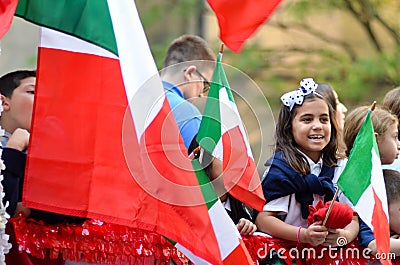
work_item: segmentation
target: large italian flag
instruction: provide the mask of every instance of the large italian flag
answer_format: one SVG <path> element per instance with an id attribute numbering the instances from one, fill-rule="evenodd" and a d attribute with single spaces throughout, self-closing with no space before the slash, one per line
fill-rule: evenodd
<path id="1" fill-rule="evenodd" d="M 211 85 L 198 134 L 196 138 L 200 146 L 217 158 L 222 159 L 223 169 L 222 175 L 224 182 L 224 186 L 229 193 L 246 204 L 260 211 L 261 211 L 265 203 L 265 200 L 261 186 L 260 180 L 247 137 L 243 123 L 241 119 L 230 88 L 221 62 L 222 56 L 222 52 L 217 56 L 217 61 L 213 76 Z"/>
<path id="2" fill-rule="evenodd" d="M 376 244 L 378 253 L 383 253 L 382 257 L 386 257 L 390 249 L 390 234 L 388 220 L 388 209 L 386 192 L 382 169 L 379 154 L 379 150 L 376 142 L 373 125 L 371 119 L 371 110 L 369 110 L 364 122 L 356 138 L 347 163 L 345 168 L 338 181 L 338 186 L 353 204 L 360 218 L 372 229 L 376 240 Z M 385 260 L 381 259 L 382 264 L 391 264 L 390 260 Z"/>
<path id="3" fill-rule="evenodd" d="M 206 206 L 206 202 L 181 138 L 176 136 L 179 132 L 167 101 L 133 0 L 20 0 L 17 9 L 17 15 L 42 26 L 39 51 L 37 87 L 35 94 L 34 113 L 23 194 L 24 206 L 71 215 L 82 216 L 158 232 L 183 246 L 188 252 L 212 264 L 222 264 L 223 257 L 230 254 L 221 253 L 221 241 L 215 236 L 212 214 Z M 224 230 L 224 236 L 238 238 L 233 230 Z M 238 257 L 240 261 L 247 260 L 244 249 Z M 227 215 L 223 209 L 215 209 L 216 214 Z"/>

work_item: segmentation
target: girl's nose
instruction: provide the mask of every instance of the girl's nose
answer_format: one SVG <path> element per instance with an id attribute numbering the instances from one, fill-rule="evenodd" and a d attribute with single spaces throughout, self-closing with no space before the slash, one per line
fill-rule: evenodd
<path id="1" fill-rule="evenodd" d="M 317 121 L 313 123 L 312 129 L 321 129 L 322 127 L 322 123 L 318 121 Z"/>

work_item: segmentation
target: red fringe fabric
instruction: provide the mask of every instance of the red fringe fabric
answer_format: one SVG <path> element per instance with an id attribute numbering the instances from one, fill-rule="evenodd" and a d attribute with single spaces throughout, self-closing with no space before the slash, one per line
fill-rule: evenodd
<path id="1" fill-rule="evenodd" d="M 26 218 L 21 215 L 9 220 L 15 230 L 15 234 L 20 252 L 24 251 L 37 258 L 46 259 L 56 259 L 61 255 L 64 260 L 81 261 L 92 263 L 115 264 L 161 264 L 172 261 L 177 264 L 188 264 L 188 259 L 171 244 L 168 240 L 156 233 L 134 228 L 113 224 L 104 223 L 97 220 L 88 220 L 80 224 L 69 224 L 45 225 L 41 222 Z"/>
<path id="2" fill-rule="evenodd" d="M 88 220 L 81 224 L 71 224 L 45 225 L 41 222 L 26 218 L 21 215 L 9 220 L 15 231 L 19 251 L 28 253 L 34 257 L 42 259 L 56 259 L 61 257 L 65 260 L 82 261 L 92 263 L 115 264 L 168 264 L 172 261 L 176 264 L 188 264 L 189 260 L 167 240 L 159 234 L 135 228 L 106 223 L 96 220 Z M 341 264 L 362 265 L 375 260 L 373 256 L 365 253 L 364 249 L 358 246 L 356 242 L 352 242 L 341 248 L 313 247 L 295 242 L 282 240 L 260 235 L 244 236 L 243 240 L 254 262 L 265 260 L 274 248 L 288 265 L 295 261 L 297 265 L 334 265 Z M 400 264 L 397 259 L 392 261 L 393 264 Z"/>

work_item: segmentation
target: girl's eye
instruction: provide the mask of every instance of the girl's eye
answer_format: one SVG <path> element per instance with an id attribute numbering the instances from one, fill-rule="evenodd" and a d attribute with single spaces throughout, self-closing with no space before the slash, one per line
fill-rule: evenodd
<path id="1" fill-rule="evenodd" d="M 29 91 L 27 91 L 27 93 L 32 94 L 34 94 L 36 92 L 33 90 Z"/>
<path id="2" fill-rule="evenodd" d="M 329 123 L 329 118 L 321 118 L 321 122 L 324 123 Z"/>
<path id="3" fill-rule="evenodd" d="M 304 118 L 303 121 L 306 122 L 310 122 L 313 120 L 310 118 Z"/>

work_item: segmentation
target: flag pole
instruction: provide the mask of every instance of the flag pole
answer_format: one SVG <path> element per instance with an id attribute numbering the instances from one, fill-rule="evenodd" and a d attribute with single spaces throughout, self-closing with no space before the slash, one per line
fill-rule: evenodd
<path id="1" fill-rule="evenodd" d="M 376 101 L 374 101 L 371 105 L 370 110 L 373 111 L 374 111 L 374 110 L 376 106 Z"/>
<path id="2" fill-rule="evenodd" d="M 224 50 L 224 43 L 221 43 L 219 53 L 223 54 Z"/>
<path id="3" fill-rule="evenodd" d="M 338 187 L 335 193 L 331 203 L 328 209 L 325 217 L 322 224 L 324 227 L 329 217 L 331 211 L 333 207 L 333 205 L 337 198 L 339 190 L 339 188 Z M 373 102 L 370 107 L 369 109 L 373 112 L 376 106 L 376 101 L 373 101 Z"/>
<path id="4" fill-rule="evenodd" d="M 339 188 L 337 188 L 335 193 L 332 199 L 332 200 L 331 204 L 330 204 L 325 217 L 323 221 L 322 226 L 325 226 L 330 214 L 333 207 L 333 205 L 337 198 L 339 192 Z"/>

